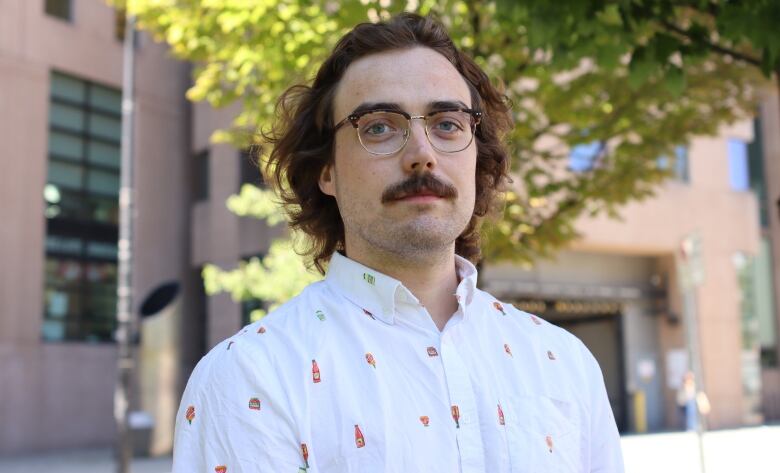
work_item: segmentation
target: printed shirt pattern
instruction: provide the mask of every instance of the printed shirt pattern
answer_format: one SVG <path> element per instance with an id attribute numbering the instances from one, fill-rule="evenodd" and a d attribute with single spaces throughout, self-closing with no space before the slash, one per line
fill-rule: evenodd
<path id="1" fill-rule="evenodd" d="M 423 306 L 400 282 L 335 253 L 325 280 L 311 285 L 282 307 L 213 348 L 198 364 L 187 385 L 176 420 L 173 473 L 211 472 L 240 473 L 382 472 L 543 473 L 591 472 L 620 473 L 623 469 L 619 438 L 597 361 L 576 337 L 536 316 L 520 311 L 476 288 L 477 273 L 473 265 L 458 256 L 456 261 L 460 282 L 455 295 L 460 307 L 440 332 Z"/>

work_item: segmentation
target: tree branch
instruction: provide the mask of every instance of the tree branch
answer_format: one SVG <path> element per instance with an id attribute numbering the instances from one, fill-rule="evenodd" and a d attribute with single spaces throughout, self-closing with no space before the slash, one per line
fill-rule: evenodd
<path id="1" fill-rule="evenodd" d="M 700 42 L 705 46 L 705 47 L 723 55 L 729 56 L 733 58 L 757 67 L 761 67 L 761 60 L 752 56 L 734 50 L 706 40 Z M 692 35 L 686 30 L 674 24 L 667 20 L 659 20 L 660 25 L 664 27 L 668 31 L 678 34 L 694 42 L 699 42 L 700 40 L 692 37 Z"/>

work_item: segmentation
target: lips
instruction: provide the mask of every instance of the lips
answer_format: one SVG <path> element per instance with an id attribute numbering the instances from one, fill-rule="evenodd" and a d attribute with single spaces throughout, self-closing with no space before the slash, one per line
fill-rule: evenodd
<path id="1" fill-rule="evenodd" d="M 422 191 L 424 192 L 411 193 L 399 196 L 396 200 L 403 200 L 421 198 L 440 198 L 444 196 L 438 194 L 431 191 Z"/>

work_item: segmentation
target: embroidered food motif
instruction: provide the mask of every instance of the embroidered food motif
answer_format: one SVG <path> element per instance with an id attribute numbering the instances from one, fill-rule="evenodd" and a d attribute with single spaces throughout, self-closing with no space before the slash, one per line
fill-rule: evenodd
<path id="1" fill-rule="evenodd" d="M 497 310 L 502 313 L 502 315 L 506 316 L 506 313 L 502 305 L 498 302 L 494 302 L 493 305 L 493 307 Z"/>
<path id="2" fill-rule="evenodd" d="M 546 437 L 546 442 L 550 453 L 552 453 L 553 449 L 553 440 L 551 436 L 549 435 L 547 436 Z"/>
<path id="3" fill-rule="evenodd" d="M 355 424 L 355 438 L 356 446 L 357 448 L 361 448 L 365 446 L 365 441 L 362 432 L 359 427 L 359 425 Z"/>
<path id="4" fill-rule="evenodd" d="M 218 466 L 214 469 L 216 473 L 226 473 L 227 471 L 227 467 L 223 465 L 219 466 Z"/>
<path id="5" fill-rule="evenodd" d="M 511 357 L 513 357 L 511 350 L 508 344 L 505 343 L 504 345 L 504 349 L 507 354 Z"/>
<path id="6" fill-rule="evenodd" d="M 320 310 L 317 310 L 315 313 L 319 320 L 321 321 L 325 321 L 326 318 L 324 313 Z"/>
<path id="7" fill-rule="evenodd" d="M 456 428 L 459 428 L 459 417 L 460 419 L 459 409 L 457 405 L 452 405 L 451 408 L 451 413 L 454 420 L 456 424 Z"/>
<path id="8" fill-rule="evenodd" d="M 249 409 L 256 410 L 260 410 L 261 408 L 261 402 L 257 397 L 249 399 L 248 405 Z"/>
<path id="9" fill-rule="evenodd" d="M 375 277 L 372 275 L 367 273 L 363 273 L 363 279 L 367 282 L 372 285 L 375 285 Z"/>
<path id="10" fill-rule="evenodd" d="M 305 443 L 301 443 L 301 450 L 304 461 L 305 466 L 304 470 L 309 468 L 308 459 L 308 455 L 309 455 L 307 446 Z"/>
<path id="11" fill-rule="evenodd" d="M 438 356 L 438 352 L 437 352 L 436 348 L 431 346 L 427 348 L 427 353 L 429 357 L 433 357 Z"/>
<path id="12" fill-rule="evenodd" d="M 505 425 L 505 423 L 504 414 L 500 405 L 500 404 L 497 405 L 497 409 L 499 424 L 501 425 Z"/>
<path id="13" fill-rule="evenodd" d="M 314 383 L 319 383 L 321 380 L 320 371 L 318 366 L 316 362 L 316 360 L 312 360 L 312 378 Z"/>
<path id="14" fill-rule="evenodd" d="M 266 328 L 264 326 L 260 326 L 257 332 L 257 333 L 262 334 L 266 333 Z"/>
<path id="15" fill-rule="evenodd" d="M 548 349 L 547 354 L 548 358 L 551 360 L 556 360 L 556 358 L 554 354 L 550 351 Z"/>
<path id="16" fill-rule="evenodd" d="M 189 424 L 191 425 L 191 424 L 195 417 L 195 408 L 193 405 L 189 405 L 187 409 L 185 415 L 185 417 Z"/>
<path id="17" fill-rule="evenodd" d="M 424 427 L 428 427 L 429 425 L 429 417 L 427 416 L 420 416 L 420 420 Z"/>
<path id="18" fill-rule="evenodd" d="M 376 368 L 376 362 L 374 356 L 370 353 L 366 353 L 365 356 L 367 362 L 374 368 Z"/>

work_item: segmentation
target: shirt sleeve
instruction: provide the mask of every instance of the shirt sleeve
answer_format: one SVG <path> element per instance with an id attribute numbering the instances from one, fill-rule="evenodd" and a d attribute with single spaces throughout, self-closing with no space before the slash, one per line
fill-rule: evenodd
<path id="1" fill-rule="evenodd" d="M 586 347 L 580 342 L 584 360 L 587 381 L 590 386 L 590 425 L 584 428 L 589 428 L 590 441 L 589 445 L 590 473 L 624 473 L 624 466 L 620 438 L 608 397 L 601 369 L 597 361 Z"/>
<path id="2" fill-rule="evenodd" d="M 226 341 L 217 346 L 201 360 L 188 381 L 176 419 L 173 455 L 173 473 L 213 472 L 220 473 L 240 473 L 289 472 L 307 471 L 295 422 L 291 415 L 282 384 L 272 364 L 255 349 L 239 342 Z"/>

